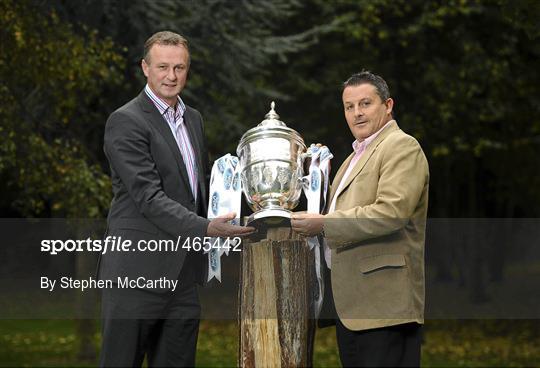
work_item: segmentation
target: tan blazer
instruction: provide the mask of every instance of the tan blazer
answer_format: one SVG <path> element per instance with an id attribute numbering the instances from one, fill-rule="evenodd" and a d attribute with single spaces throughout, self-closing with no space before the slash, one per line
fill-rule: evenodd
<path id="1" fill-rule="evenodd" d="M 427 160 L 418 142 L 400 129 L 395 121 L 391 121 L 367 148 L 348 177 L 340 193 L 335 193 L 354 153 L 347 158 L 338 171 L 331 187 L 330 200 L 337 194 L 335 211 L 326 215 L 324 222 L 324 232 L 332 254 L 331 269 L 333 295 L 337 313 L 343 324 L 351 330 L 363 330 L 411 322 L 424 323 L 424 245 L 428 198 L 429 173 Z"/>

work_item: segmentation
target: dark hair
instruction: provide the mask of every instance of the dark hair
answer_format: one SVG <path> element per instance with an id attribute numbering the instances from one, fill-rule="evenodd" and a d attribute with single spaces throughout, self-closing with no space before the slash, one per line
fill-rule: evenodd
<path id="1" fill-rule="evenodd" d="M 168 31 L 162 31 L 154 34 L 145 42 L 144 47 L 144 52 L 143 57 L 146 62 L 149 63 L 148 54 L 152 46 L 156 44 L 161 45 L 166 45 L 181 46 L 185 47 L 189 54 L 188 41 L 182 36 L 176 33 Z"/>
<path id="2" fill-rule="evenodd" d="M 367 83 L 373 85 L 375 88 L 377 93 L 383 102 L 390 98 L 390 92 L 387 84 L 385 80 L 380 76 L 372 73 L 366 70 L 362 70 L 361 72 L 354 74 L 346 80 L 343 84 L 343 90 L 350 86 L 356 86 Z"/>

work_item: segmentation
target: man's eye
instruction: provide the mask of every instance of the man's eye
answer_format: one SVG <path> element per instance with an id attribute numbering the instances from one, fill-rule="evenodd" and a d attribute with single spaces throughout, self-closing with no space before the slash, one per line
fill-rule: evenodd
<path id="1" fill-rule="evenodd" d="M 363 107 L 368 107 L 371 103 L 367 101 L 366 102 L 362 102 L 361 105 Z"/>
<path id="2" fill-rule="evenodd" d="M 348 105 L 350 106 L 346 106 L 345 109 L 346 111 L 350 111 L 352 108 L 352 106 Z"/>
<path id="3" fill-rule="evenodd" d="M 159 69 L 164 70 L 166 69 L 166 66 L 162 65 L 158 67 Z"/>

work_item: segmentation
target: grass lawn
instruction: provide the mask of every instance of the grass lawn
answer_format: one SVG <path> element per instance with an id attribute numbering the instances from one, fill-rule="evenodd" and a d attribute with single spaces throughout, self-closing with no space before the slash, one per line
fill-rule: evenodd
<path id="1" fill-rule="evenodd" d="M 422 366 L 540 366 L 540 321 L 478 320 L 452 321 L 435 320 L 427 322 L 424 331 L 424 342 L 422 350 Z M 85 362 L 77 358 L 77 354 L 79 339 L 76 334 L 76 323 L 71 320 L 0 320 L 0 366 L 96 366 L 96 360 Z M 235 321 L 223 321 L 205 320 L 201 324 L 197 355 L 197 366 L 216 367 L 236 366 L 238 349 L 238 329 Z M 316 367 L 327 367 L 340 366 L 335 343 L 334 328 L 317 331 L 315 346 L 314 363 Z M 92 336 L 96 351 L 99 346 L 99 331 Z"/>

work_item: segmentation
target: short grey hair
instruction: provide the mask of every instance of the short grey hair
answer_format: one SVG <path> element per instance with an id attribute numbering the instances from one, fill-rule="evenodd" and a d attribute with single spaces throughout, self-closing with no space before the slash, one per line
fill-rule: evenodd
<path id="1" fill-rule="evenodd" d="M 148 64 L 150 61 L 148 57 L 151 47 L 156 44 L 161 45 L 166 45 L 181 46 L 185 47 L 188 52 L 189 57 L 189 50 L 188 43 L 187 39 L 179 34 L 169 31 L 161 31 L 152 35 L 151 37 L 147 39 L 144 45 L 144 49 L 143 58 Z"/>

